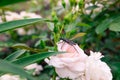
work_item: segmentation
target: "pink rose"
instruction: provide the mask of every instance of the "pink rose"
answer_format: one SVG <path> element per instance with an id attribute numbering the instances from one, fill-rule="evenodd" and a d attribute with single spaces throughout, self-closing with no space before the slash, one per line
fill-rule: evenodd
<path id="1" fill-rule="evenodd" d="M 49 65 L 50 65 L 54 66 L 57 74 L 62 78 L 76 79 L 77 78 L 84 75 L 85 71 L 84 73 L 85 69 L 85 63 L 87 56 L 84 52 L 77 44 L 73 44 L 71 45 L 66 42 L 62 40 L 61 41 L 57 43 L 58 51 L 66 51 L 66 53 L 60 54 L 55 56 L 51 56 L 49 61 L 47 58 L 46 61 Z"/>
<path id="2" fill-rule="evenodd" d="M 46 59 L 46 62 L 50 65 L 54 66 L 57 74 L 58 74 L 59 77 L 64 78 L 68 78 L 74 80 L 112 80 L 112 74 L 108 65 L 104 62 L 100 60 L 103 57 L 100 52 L 97 52 L 93 53 L 92 50 L 90 56 L 87 56 L 81 48 L 76 44 L 72 44 L 68 42 L 66 42 L 62 40 L 61 41 L 57 43 L 58 51 L 64 51 L 67 53 L 56 55 L 57 56 L 52 56 L 48 59 Z"/>
<path id="3" fill-rule="evenodd" d="M 100 60 L 103 56 L 102 56 L 100 52 L 92 52 L 91 50 L 90 55 L 86 61 L 86 73 L 85 74 L 86 80 L 112 80 L 112 75 L 111 70 L 108 65 L 104 62 Z"/>

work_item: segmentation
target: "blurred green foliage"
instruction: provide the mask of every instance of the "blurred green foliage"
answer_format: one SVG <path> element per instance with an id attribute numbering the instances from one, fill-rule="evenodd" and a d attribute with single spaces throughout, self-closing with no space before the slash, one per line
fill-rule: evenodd
<path id="1" fill-rule="evenodd" d="M 13 4 L 25 1 L 28 1 L 26 0 L 11 0 L 13 1 L 7 0 L 0 0 L 0 7 L 4 7 L 4 6 Z"/>
<path id="2" fill-rule="evenodd" d="M 51 54 L 46 56 L 46 54 L 42 57 L 38 59 L 37 55 L 43 55 L 40 53 L 36 52 L 36 50 L 41 52 L 50 50 L 51 51 L 55 51 L 56 49 L 56 44 L 62 36 L 62 38 L 67 38 L 72 40 L 79 44 L 85 51 L 85 52 L 88 56 L 90 50 L 103 52 L 102 53 L 106 56 L 101 60 L 104 60 L 111 67 L 112 71 L 114 77 L 113 80 L 120 80 L 120 49 L 120 0 L 80 0 L 78 3 L 77 0 L 63 0 L 59 1 L 55 0 L 33 0 L 22 3 L 17 3 L 18 2 L 27 1 L 25 0 L 13 0 L 13 2 L 8 0 L 0 0 L 0 6 L 3 8 L 0 8 L 0 16 L 5 16 L 4 12 L 8 10 L 15 11 L 19 13 L 20 11 L 25 10 L 29 12 L 35 12 L 39 14 L 44 17 L 42 19 L 27 19 L 20 20 L 2 23 L 0 25 L 0 32 L 5 32 L 0 35 L 1 36 L 7 37 L 7 40 L 3 40 L 0 38 L 1 42 L 0 43 L 0 57 L 3 59 L 8 59 L 12 60 L 8 63 L 14 66 L 13 62 L 12 64 L 11 61 L 16 61 L 14 62 L 18 64 L 20 62 L 19 61 L 27 63 L 31 63 L 36 62 L 44 66 L 44 70 L 41 74 L 36 77 L 35 78 L 39 80 L 45 80 L 50 79 L 50 78 L 54 73 L 54 69 L 51 67 L 46 65 L 44 61 L 40 61 L 44 58 L 49 56 L 53 54 Z M 14 29 L 19 27 L 23 27 L 27 31 L 30 29 L 35 30 L 35 33 L 22 35 L 19 35 L 16 30 L 13 30 Z M 19 46 L 19 48 L 15 48 L 11 46 L 17 44 L 20 43 L 27 45 L 27 49 L 25 46 Z M 19 52 L 19 51 L 26 49 L 26 51 L 24 54 Z M 17 4 L 12 5 L 8 5 L 13 3 Z M 38 23 L 42 20 L 42 23 Z M 11 28 L 12 30 L 13 31 L 9 31 Z M 5 65 L 7 65 L 7 64 L 5 61 Z M 36 56 L 35 58 L 32 56 Z M 25 5 L 23 6 L 20 5 Z M 18 60 L 15 59 L 17 58 Z M 2 67 L 1 65 L 0 68 Z"/>

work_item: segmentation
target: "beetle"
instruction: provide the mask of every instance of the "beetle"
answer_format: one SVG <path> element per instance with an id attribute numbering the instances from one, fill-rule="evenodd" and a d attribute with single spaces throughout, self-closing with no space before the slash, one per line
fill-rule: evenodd
<path id="1" fill-rule="evenodd" d="M 62 40 L 63 40 L 63 46 L 62 44 L 61 49 L 63 47 L 65 43 L 67 43 L 74 48 L 77 52 L 78 53 L 80 52 L 77 50 L 75 45 L 77 44 L 72 41 L 68 39 L 62 38 L 59 39 Z"/>
<path id="2" fill-rule="evenodd" d="M 62 38 L 59 39 L 62 40 L 67 43 L 71 45 L 75 45 L 77 44 L 72 41 L 68 39 Z"/>

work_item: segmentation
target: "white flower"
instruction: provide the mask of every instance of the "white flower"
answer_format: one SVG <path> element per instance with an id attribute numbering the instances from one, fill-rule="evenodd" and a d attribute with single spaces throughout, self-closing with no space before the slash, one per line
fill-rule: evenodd
<path id="1" fill-rule="evenodd" d="M 20 20 L 20 19 L 29 18 L 41 18 L 41 16 L 36 14 L 36 13 L 29 12 L 23 11 L 20 12 L 20 15 L 19 13 L 7 11 L 6 13 L 5 11 L 5 17 L 7 21 Z M 0 17 L 0 24 L 2 22 L 1 15 Z"/>
<path id="2" fill-rule="evenodd" d="M 35 33 L 35 29 L 30 29 L 27 31 L 27 35 L 31 35 L 31 34 Z"/>
<path id="3" fill-rule="evenodd" d="M 95 2 L 95 4 L 97 7 L 93 9 L 93 11 L 94 13 L 98 13 L 101 12 L 104 7 L 103 5 L 97 2 Z M 86 14 L 90 14 L 92 10 L 92 9 L 87 9 L 90 7 L 94 6 L 94 4 L 92 3 L 86 3 L 85 6 L 85 12 Z"/>
<path id="4" fill-rule="evenodd" d="M 19 35 L 25 35 L 26 33 L 25 29 L 23 28 L 19 28 L 16 30 Z"/>
<path id="5" fill-rule="evenodd" d="M 54 56 L 49 57 L 49 59 L 45 59 L 46 62 L 50 65 L 54 66 L 57 74 L 58 74 L 59 77 L 64 78 L 68 78 L 74 80 L 112 80 L 112 76 L 111 71 L 107 64 L 104 62 L 100 60 L 103 57 L 100 52 L 95 52 L 94 54 L 91 50 L 90 54 L 91 52 L 90 56 L 87 56 L 84 52 L 78 45 L 74 43 L 69 41 L 70 40 L 61 40 L 58 44 L 57 42 L 58 51 L 65 51 L 66 53 L 61 54 Z"/>
<path id="6" fill-rule="evenodd" d="M 25 67 L 26 70 L 30 70 L 35 69 L 35 72 L 34 70 L 33 75 L 36 75 L 37 73 L 37 75 L 41 73 L 39 72 L 43 70 L 42 66 L 37 64 L 38 63 L 34 63 L 34 64 L 29 65 Z"/>
<path id="7" fill-rule="evenodd" d="M 6 75 L 2 75 L 0 78 L 0 80 L 21 80 L 20 75 L 19 77 L 18 75 L 4 74 Z M 27 79 L 21 79 L 24 80 L 25 80 Z"/>
<path id="8" fill-rule="evenodd" d="M 7 11 L 5 14 L 7 15 L 5 16 L 7 21 L 18 20 L 23 18 L 18 14 L 19 13 Z"/>
<path id="9" fill-rule="evenodd" d="M 34 13 L 23 11 L 21 13 L 20 11 L 20 16 L 23 18 L 41 18 L 41 16 Z"/>
<path id="10" fill-rule="evenodd" d="M 86 2 L 85 7 L 85 12 L 86 14 L 90 14 L 91 12 L 91 10 L 86 9 L 91 6 L 93 6 L 93 4 L 91 3 L 87 4 Z"/>
<path id="11" fill-rule="evenodd" d="M 73 6 L 72 8 L 72 12 L 74 15 L 74 13 L 79 11 L 79 5 L 75 5 L 77 6 Z"/>
<path id="12" fill-rule="evenodd" d="M 86 73 L 85 74 L 86 80 L 112 80 L 112 76 L 111 71 L 108 65 L 104 62 L 100 60 L 103 56 L 102 56 L 100 52 L 95 52 L 95 53 L 91 51 L 90 54 L 90 55 L 86 61 Z"/>
<path id="13" fill-rule="evenodd" d="M 66 53 L 60 54 L 55 56 L 51 56 L 49 61 L 49 59 L 44 60 L 48 63 L 48 64 L 54 66 L 57 74 L 62 78 L 65 78 L 74 79 L 83 75 L 84 75 L 85 67 L 85 61 L 87 57 L 87 55 L 83 53 L 85 52 L 76 44 L 70 44 L 62 40 L 57 44 L 58 50 L 59 51 L 66 51 Z"/>
<path id="14" fill-rule="evenodd" d="M 2 23 L 2 19 L 0 15 L 0 23 Z"/>
<path id="15" fill-rule="evenodd" d="M 25 19 L 32 18 L 41 18 L 41 16 L 36 14 L 36 13 L 29 12 L 23 11 L 20 12 L 20 15 L 19 13 L 7 11 L 6 13 L 5 11 L 5 17 L 7 21 L 10 21 L 23 19 L 27 18 Z M 28 35 L 34 33 L 36 31 L 32 30 L 27 31 L 29 32 L 25 31 L 25 29 L 24 28 L 20 28 L 16 30 L 19 35 L 23 35 L 28 34 Z M 0 23 L 2 23 L 3 22 L 1 16 L 0 17 Z"/>

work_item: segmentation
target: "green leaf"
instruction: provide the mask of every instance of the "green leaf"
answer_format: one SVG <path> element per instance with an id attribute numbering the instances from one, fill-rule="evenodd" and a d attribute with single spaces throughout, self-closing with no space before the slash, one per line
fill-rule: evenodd
<path id="1" fill-rule="evenodd" d="M 111 62 L 110 66 L 112 69 L 113 70 L 120 73 L 120 62 Z"/>
<path id="2" fill-rule="evenodd" d="M 100 34 L 106 30 L 109 26 L 109 24 L 114 20 L 112 19 L 105 19 L 107 20 L 103 20 L 103 22 L 98 25 L 96 29 L 96 33 L 99 34 Z"/>
<path id="3" fill-rule="evenodd" d="M 109 28 L 112 32 L 113 31 L 120 32 L 120 18 L 115 19 L 110 25 Z"/>
<path id="4" fill-rule="evenodd" d="M 92 10 L 98 8 L 100 6 L 94 5 L 92 6 L 90 6 L 85 9 L 87 10 Z"/>
<path id="5" fill-rule="evenodd" d="M 52 31 L 54 30 L 54 23 L 48 22 L 47 24 L 49 29 Z"/>
<path id="6" fill-rule="evenodd" d="M 111 68 L 114 78 L 114 80 L 119 80 L 120 78 L 120 62 L 111 62 L 109 65 Z"/>
<path id="7" fill-rule="evenodd" d="M 72 40 L 83 36 L 87 33 L 77 33 L 77 34 L 73 36 L 70 40 Z"/>
<path id="8" fill-rule="evenodd" d="M 8 42 L 2 41 L 0 41 L 0 47 L 9 47 L 13 45 L 13 43 L 6 41 Z"/>
<path id="9" fill-rule="evenodd" d="M 80 26 L 88 28 L 92 27 L 88 24 L 82 22 L 78 22 L 80 23 L 76 23 L 78 24 L 76 25 L 82 27 Z"/>
<path id="10" fill-rule="evenodd" d="M 19 59 L 15 61 L 12 62 L 19 65 L 22 67 L 24 67 L 35 62 L 42 60 L 50 56 L 57 54 L 64 53 L 62 52 L 42 52 L 44 53 L 39 53 L 26 57 Z"/>
<path id="11" fill-rule="evenodd" d="M 25 1 L 29 1 L 27 0 L 10 0 L 12 1 L 8 0 L 0 0 L 0 7 L 1 7 L 12 4 Z"/>
<path id="12" fill-rule="evenodd" d="M 25 53 L 26 50 L 18 50 L 16 51 L 5 58 L 5 60 L 13 61 L 14 60 L 20 56 Z"/>
<path id="13" fill-rule="evenodd" d="M 25 19 L 21 20 L 11 21 L 3 23 L 0 24 L 0 32 L 8 31 L 9 30 L 17 28 L 22 27 L 26 25 L 32 24 L 40 21 L 45 21 L 45 19 L 39 18 L 33 18 L 31 19 Z"/>
<path id="14" fill-rule="evenodd" d="M 113 16 L 107 19 L 103 20 L 103 22 L 98 25 L 96 29 L 96 33 L 99 34 L 103 32 L 108 28 L 113 31 L 119 31 L 120 31 L 120 26 L 119 28 L 120 20 L 120 15 L 116 15 L 118 16 Z M 117 29 L 118 29 L 119 30 L 117 30 Z"/>
<path id="15" fill-rule="evenodd" d="M 11 47 L 14 48 L 15 48 L 27 50 L 34 52 L 38 52 L 36 53 L 41 52 L 43 52 L 44 50 L 44 52 L 49 50 L 47 48 L 45 49 L 40 49 L 32 48 L 24 44 L 16 44 Z"/>
<path id="16" fill-rule="evenodd" d="M 10 73 L 19 75 L 29 79 L 30 80 L 34 80 L 33 77 L 32 77 L 25 72 L 22 68 L 17 65 L 14 64 L 4 60 L 0 60 L 0 72 L 6 73 Z"/>
<path id="17" fill-rule="evenodd" d="M 13 9 L 6 7 L 0 7 L 1 10 L 7 11 L 7 10 L 11 11 Z"/>
<path id="18" fill-rule="evenodd" d="M 64 0 L 62 0 L 62 5 L 65 9 L 66 5 L 66 4 Z"/>

